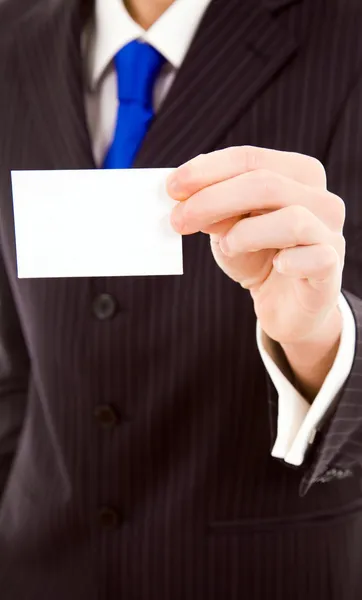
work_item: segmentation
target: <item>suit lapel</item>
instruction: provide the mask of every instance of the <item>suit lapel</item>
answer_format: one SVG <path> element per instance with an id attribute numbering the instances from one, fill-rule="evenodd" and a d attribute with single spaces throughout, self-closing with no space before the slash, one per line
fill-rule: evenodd
<path id="1" fill-rule="evenodd" d="M 26 29 L 19 31 L 19 38 L 14 45 L 14 52 L 17 56 L 16 64 L 20 72 L 19 81 L 24 82 L 24 92 L 28 109 L 27 120 L 33 123 L 31 135 L 37 139 L 31 145 L 37 148 L 36 155 L 28 158 L 31 168 L 69 169 L 95 168 L 87 125 L 84 103 L 83 68 L 80 44 L 84 21 L 77 0 L 69 0 L 68 4 L 62 3 L 57 10 L 50 13 L 47 19 L 42 18 Z"/>
<path id="2" fill-rule="evenodd" d="M 257 95 L 271 80 L 296 51 L 297 44 L 291 33 L 282 28 L 272 10 L 286 4 L 286 0 L 273 0 L 273 7 L 268 7 L 258 0 L 214 0 L 209 7 L 174 83 L 146 138 L 135 162 L 136 167 L 177 166 L 197 154 L 211 150 L 238 114 L 247 108 Z"/>

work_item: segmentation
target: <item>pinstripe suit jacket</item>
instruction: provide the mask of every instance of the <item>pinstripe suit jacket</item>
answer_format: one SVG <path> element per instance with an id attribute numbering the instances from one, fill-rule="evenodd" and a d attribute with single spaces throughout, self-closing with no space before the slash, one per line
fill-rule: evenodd
<path id="1" fill-rule="evenodd" d="M 222 274 L 211 257 L 206 236 L 196 235 L 184 240 L 184 277 L 51 280 L 16 280 L 10 169 L 85 169 L 94 167 L 83 103 L 80 39 L 85 7 L 77 0 L 0 0 L 0 489 L 0 592 L 2 600 L 116 600 L 241 600 L 356 600 L 362 597 L 362 508 L 361 485 L 362 447 L 362 267 L 362 9 L 359 0 L 213 0 L 203 20 L 175 82 L 136 159 L 135 167 L 173 167 L 197 154 L 232 145 L 248 144 L 297 151 L 318 157 L 327 167 L 330 189 L 341 196 L 347 204 L 347 255 L 343 285 L 357 322 L 357 344 L 352 372 L 333 412 L 328 416 L 303 466 L 297 470 L 269 457 L 276 426 L 276 396 L 263 368 L 255 344 L 255 318 L 249 294 Z"/>

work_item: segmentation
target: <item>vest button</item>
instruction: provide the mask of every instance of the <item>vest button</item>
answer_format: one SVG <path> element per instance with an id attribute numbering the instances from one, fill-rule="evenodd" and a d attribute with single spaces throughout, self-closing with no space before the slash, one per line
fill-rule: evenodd
<path id="1" fill-rule="evenodd" d="M 93 313 L 97 319 L 101 320 L 105 320 L 110 319 L 114 316 L 117 310 L 117 305 L 116 301 L 112 295 L 106 293 L 102 293 L 95 298 L 93 302 Z"/>
<path id="2" fill-rule="evenodd" d="M 116 510 L 109 507 L 101 507 L 98 512 L 99 522 L 102 528 L 107 529 L 114 529 L 118 527 L 120 523 L 120 515 Z"/>
<path id="3" fill-rule="evenodd" d="M 95 407 L 94 411 L 94 415 L 98 423 L 104 428 L 108 429 L 113 427 L 117 425 L 119 421 L 119 418 L 115 410 L 111 405 L 106 404 L 102 404 Z"/>

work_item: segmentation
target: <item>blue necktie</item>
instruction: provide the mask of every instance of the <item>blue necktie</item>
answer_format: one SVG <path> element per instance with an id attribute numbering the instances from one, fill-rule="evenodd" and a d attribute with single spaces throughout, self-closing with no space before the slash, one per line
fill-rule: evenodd
<path id="1" fill-rule="evenodd" d="M 164 57 L 150 45 L 137 40 L 129 43 L 116 54 L 114 61 L 117 76 L 119 105 L 115 132 L 113 140 L 104 161 L 103 168 L 108 169 L 128 168 L 132 166 L 134 159 L 154 116 L 152 102 L 154 84 L 162 66 L 165 61 Z"/>

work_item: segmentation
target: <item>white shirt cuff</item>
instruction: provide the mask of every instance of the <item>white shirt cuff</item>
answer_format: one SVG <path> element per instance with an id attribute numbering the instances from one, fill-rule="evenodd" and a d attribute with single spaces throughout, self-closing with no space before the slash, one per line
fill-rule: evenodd
<path id="1" fill-rule="evenodd" d="M 257 344 L 264 365 L 278 393 L 278 408 L 277 435 L 271 456 L 282 459 L 291 464 L 298 466 L 302 464 L 309 444 L 313 442 L 318 427 L 347 379 L 352 367 L 355 352 L 356 326 L 352 312 L 344 296 L 341 294 L 338 302 L 342 317 L 342 330 L 339 348 L 334 363 L 314 401 L 311 405 L 294 387 L 285 376 L 278 366 L 273 343 L 261 329 L 259 322 L 257 324 Z"/>

